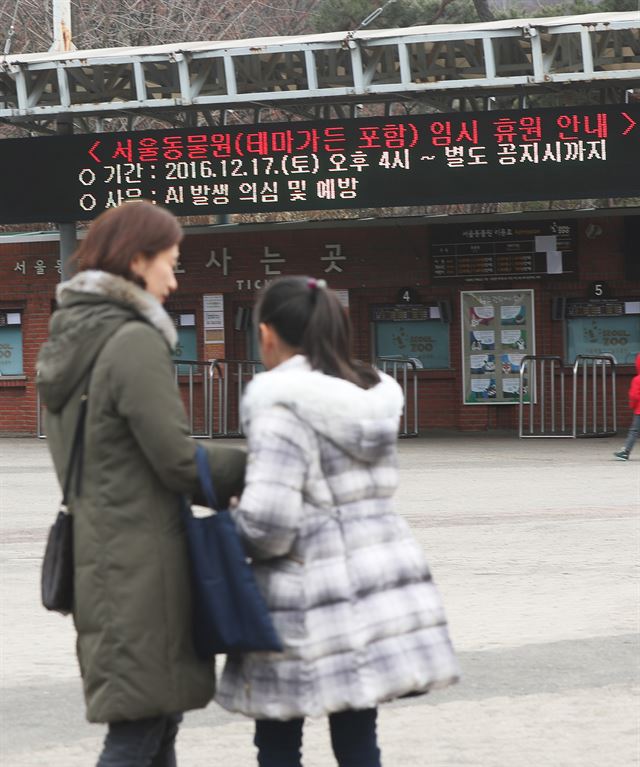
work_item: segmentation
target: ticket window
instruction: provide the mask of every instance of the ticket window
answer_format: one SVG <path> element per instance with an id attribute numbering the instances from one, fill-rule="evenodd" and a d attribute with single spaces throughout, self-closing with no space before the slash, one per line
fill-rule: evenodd
<path id="1" fill-rule="evenodd" d="M 260 351 L 257 327 L 254 327 L 253 320 L 253 311 L 252 307 L 244 305 L 240 305 L 235 308 L 234 317 L 234 330 L 243 334 L 240 356 L 244 359 L 254 361 L 260 361 Z"/>
<path id="2" fill-rule="evenodd" d="M 247 330 L 247 343 L 248 357 L 250 360 L 259 361 L 261 360 L 260 347 L 258 333 L 258 331 L 251 322 Z"/>
<path id="3" fill-rule="evenodd" d="M 437 307 L 422 306 L 416 307 L 390 306 L 388 307 L 375 307 L 373 311 L 372 338 L 375 357 L 393 357 L 413 360 L 418 369 L 431 370 L 450 369 L 450 353 L 449 324 L 445 322 L 441 312 Z"/>
<path id="4" fill-rule="evenodd" d="M 0 376 L 24 376 L 23 354 L 22 313 L 14 310 L 0 311 Z"/>
<path id="5" fill-rule="evenodd" d="M 619 316 L 605 317 L 599 316 L 567 318 L 565 322 L 566 334 L 566 341 L 565 346 L 567 363 L 573 364 L 577 355 L 585 355 L 596 356 L 607 354 L 613 355 L 618 365 L 633 365 L 637 354 L 640 349 L 640 302 L 637 303 L 638 313 Z"/>
<path id="6" fill-rule="evenodd" d="M 173 355 L 175 363 L 181 360 L 190 361 L 198 361 L 197 340 L 195 318 L 195 313 L 172 313 L 171 315 L 176 327 L 178 339 Z M 177 371 L 179 375 L 187 375 L 189 372 L 189 365 L 178 365 Z"/>

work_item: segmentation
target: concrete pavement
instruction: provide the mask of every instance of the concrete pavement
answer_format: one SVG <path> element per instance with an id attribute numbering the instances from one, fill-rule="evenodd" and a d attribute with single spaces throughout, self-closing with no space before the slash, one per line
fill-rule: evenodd
<path id="1" fill-rule="evenodd" d="M 640 550 L 640 448 L 627 465 L 611 459 L 621 440 L 519 440 L 512 436 L 436 436 L 400 442 L 401 485 L 396 508 L 408 519 L 425 550 L 445 600 L 453 636 L 464 671 L 464 681 L 452 689 L 382 706 L 379 725 L 384 767 L 640 767 L 640 725 L 637 692 L 640 679 L 640 579 L 637 572 Z M 0 766 L 9 767 L 92 767 L 99 749 L 104 728 L 85 723 L 71 621 L 43 610 L 39 603 L 39 566 L 47 528 L 53 519 L 59 494 L 44 441 L 0 439 L 0 645 Z M 187 714 L 178 745 L 180 767 L 249 767 L 255 763 L 251 721 L 228 715 L 213 704 L 205 710 Z M 312 721 L 305 728 L 305 767 L 333 766 L 325 721 Z"/>

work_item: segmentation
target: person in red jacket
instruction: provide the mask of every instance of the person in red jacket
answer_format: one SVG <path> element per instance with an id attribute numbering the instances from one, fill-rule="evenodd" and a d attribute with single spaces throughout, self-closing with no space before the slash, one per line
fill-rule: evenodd
<path id="1" fill-rule="evenodd" d="M 628 460 L 631 452 L 640 432 L 640 353 L 636 357 L 636 366 L 637 374 L 632 380 L 629 391 L 629 405 L 633 412 L 633 416 L 625 445 L 619 452 L 615 452 L 614 455 L 618 460 Z"/>

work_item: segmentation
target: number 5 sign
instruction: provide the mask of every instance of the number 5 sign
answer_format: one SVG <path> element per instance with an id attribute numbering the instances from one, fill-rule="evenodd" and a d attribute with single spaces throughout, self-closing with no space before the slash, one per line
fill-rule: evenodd
<path id="1" fill-rule="evenodd" d="M 608 284 L 603 281 L 590 282 L 588 293 L 588 297 L 592 299 L 597 299 L 608 298 L 610 294 Z"/>

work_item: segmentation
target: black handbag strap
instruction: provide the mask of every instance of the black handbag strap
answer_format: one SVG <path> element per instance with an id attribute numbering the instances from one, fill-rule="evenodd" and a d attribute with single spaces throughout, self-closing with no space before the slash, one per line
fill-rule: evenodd
<path id="1" fill-rule="evenodd" d="M 91 362 L 85 382 L 82 388 L 83 392 L 80 398 L 80 405 L 69 456 L 63 489 L 63 496 L 61 504 L 62 510 L 68 512 L 69 493 L 71 486 L 71 480 L 75 469 L 76 479 L 75 496 L 81 495 L 84 446 L 84 428 L 88 405 L 88 396 L 92 373 L 98 358 L 106 342 L 114 333 L 114 327 L 108 327 L 102 337 L 98 349 Z"/>
<path id="2" fill-rule="evenodd" d="M 63 489 L 62 510 L 68 512 L 68 503 L 72 477 L 75 469 L 76 480 L 75 495 L 79 497 L 81 493 L 85 429 L 84 429 L 88 405 L 88 396 L 92 374 L 98 359 L 106 343 L 124 322 L 119 321 L 105 326 L 98 340 L 97 348 L 91 361 L 82 390 L 78 416 L 75 428 L 69 456 Z M 136 317 L 131 316 L 125 323 Z"/>
<path id="3" fill-rule="evenodd" d="M 67 510 L 72 476 L 74 472 L 74 467 L 78 466 L 76 473 L 76 495 L 79 495 L 81 490 L 81 473 L 84 439 L 84 429 L 88 400 L 88 380 L 84 392 L 80 399 L 80 405 L 68 461 L 63 491 L 62 506 Z"/>
<path id="4" fill-rule="evenodd" d="M 81 495 L 84 448 L 85 422 L 87 413 L 89 388 L 94 367 L 100 352 L 98 352 L 92 363 L 82 388 L 83 392 L 80 398 L 79 410 L 71 446 L 63 490 L 62 510 L 68 511 L 69 492 L 71 487 L 71 480 L 75 470 L 76 481 L 75 496 Z"/>

